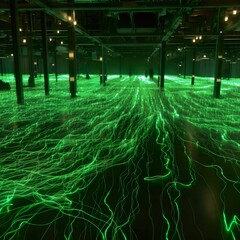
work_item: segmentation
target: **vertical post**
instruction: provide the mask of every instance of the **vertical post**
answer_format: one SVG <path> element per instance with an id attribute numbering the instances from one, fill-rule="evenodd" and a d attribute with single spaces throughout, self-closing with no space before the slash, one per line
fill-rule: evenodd
<path id="1" fill-rule="evenodd" d="M 222 60 L 223 54 L 223 37 L 221 32 L 217 37 L 216 47 L 215 66 L 215 70 L 214 87 L 213 95 L 215 98 L 219 98 L 220 96 L 221 83 L 222 73 L 222 66 L 223 58 Z"/>
<path id="2" fill-rule="evenodd" d="M 87 59 L 85 64 L 86 66 L 86 79 L 90 79 L 89 70 L 89 65 L 90 63 Z"/>
<path id="3" fill-rule="evenodd" d="M 37 64 L 37 59 L 35 59 L 34 64 L 34 77 L 38 78 L 37 77 L 38 71 L 38 65 L 37 67 L 38 62 Z"/>
<path id="4" fill-rule="evenodd" d="M 43 58 L 43 65 L 44 77 L 44 81 L 45 95 L 49 95 L 49 68 L 48 50 L 47 30 L 46 19 L 46 14 L 43 10 L 41 13 L 42 37 L 43 50 L 42 54 Z"/>
<path id="5" fill-rule="evenodd" d="M 194 46 L 192 49 L 192 72 L 191 85 L 194 85 L 195 79 L 195 70 L 196 56 L 196 50 Z"/>
<path id="6" fill-rule="evenodd" d="M 215 58 L 215 69 L 214 84 L 213 95 L 215 98 L 219 98 L 220 96 L 221 80 L 222 76 L 222 72 L 223 54 L 223 46 L 224 48 L 223 36 L 221 28 L 220 18 L 221 12 L 220 7 L 218 10 L 217 35 L 216 43 Z"/>
<path id="7" fill-rule="evenodd" d="M 122 56 L 120 54 L 119 61 L 119 65 L 120 75 L 120 79 L 122 76 Z"/>
<path id="8" fill-rule="evenodd" d="M 157 86 L 160 87 L 161 77 L 161 51 L 159 48 L 158 57 L 158 77 Z"/>
<path id="9" fill-rule="evenodd" d="M 11 0 L 10 2 L 9 0 L 10 6 L 11 17 L 12 35 L 13 44 L 14 64 L 14 70 L 16 85 L 17 104 L 22 104 L 24 103 L 23 84 L 22 79 L 21 60 L 20 42 L 19 27 L 18 11 L 17 4 L 17 0 Z"/>
<path id="10" fill-rule="evenodd" d="M 4 59 L 0 58 L 0 66 L 1 76 L 3 76 L 3 60 Z"/>
<path id="11" fill-rule="evenodd" d="M 229 60 L 228 64 L 227 75 L 227 80 L 230 80 L 231 74 L 231 63 Z"/>
<path id="12" fill-rule="evenodd" d="M 30 12 L 29 11 L 28 16 L 29 29 L 30 35 L 28 40 L 29 52 L 28 50 L 29 54 L 29 75 L 30 73 L 29 81 L 28 83 L 30 87 L 34 87 L 35 86 L 34 75 L 34 68 L 33 51 L 32 34 L 33 29 L 32 20 L 32 13 Z"/>
<path id="13" fill-rule="evenodd" d="M 55 45 L 54 56 L 54 61 L 55 73 L 55 77 L 57 83 L 58 80 L 58 70 L 57 55 L 57 50 Z"/>
<path id="14" fill-rule="evenodd" d="M 184 80 L 186 78 L 187 64 L 187 51 L 185 47 L 184 49 Z"/>
<path id="15" fill-rule="evenodd" d="M 150 79 L 153 80 L 154 75 L 153 68 L 153 60 L 154 62 L 153 55 L 150 59 L 150 63 L 149 74 Z"/>
<path id="16" fill-rule="evenodd" d="M 76 92 L 77 88 L 76 83 L 76 60 L 75 62 L 76 55 L 75 38 L 75 30 L 74 25 L 71 25 L 69 28 L 69 35 L 68 39 L 69 39 L 68 45 L 69 57 L 69 80 L 71 97 L 73 98 L 76 97 Z"/>
<path id="17" fill-rule="evenodd" d="M 164 82 L 165 78 L 164 80 L 165 72 L 166 56 L 166 41 L 162 41 L 161 47 L 160 60 L 160 87 L 163 88 L 164 88 Z"/>
<path id="18" fill-rule="evenodd" d="M 106 53 L 104 48 L 102 45 L 102 82 L 104 86 L 105 86 L 107 78 L 106 67 L 106 59 L 107 61 L 106 57 Z"/>

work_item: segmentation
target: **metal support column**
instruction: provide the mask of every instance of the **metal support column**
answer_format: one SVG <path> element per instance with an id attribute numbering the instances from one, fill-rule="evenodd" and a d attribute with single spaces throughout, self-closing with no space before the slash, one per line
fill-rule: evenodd
<path id="1" fill-rule="evenodd" d="M 90 79 L 89 71 L 89 67 L 90 61 L 86 60 L 85 66 L 86 72 L 86 79 Z"/>
<path id="2" fill-rule="evenodd" d="M 57 55 L 57 50 L 55 46 L 54 55 L 54 61 L 55 75 L 56 83 L 58 80 L 58 70 Z"/>
<path id="3" fill-rule="evenodd" d="M 28 83 L 30 87 L 34 87 L 35 86 L 34 71 L 34 65 L 33 54 L 33 50 L 32 33 L 33 29 L 32 18 L 32 13 L 30 12 L 29 11 L 28 16 L 29 29 L 30 35 L 28 41 L 28 46 L 29 46 L 28 50 L 29 54 L 29 74 L 30 74 Z"/>
<path id="4" fill-rule="evenodd" d="M 1 76 L 3 76 L 3 60 L 4 59 L 0 58 L 0 68 Z"/>
<path id="5" fill-rule="evenodd" d="M 163 88 L 164 88 L 164 82 L 165 78 L 164 80 L 165 72 L 166 56 L 166 41 L 162 41 L 160 53 L 160 87 Z"/>
<path id="6" fill-rule="evenodd" d="M 161 77 L 161 51 L 159 48 L 158 55 L 158 67 L 157 72 L 158 70 L 158 75 L 157 86 L 160 87 Z"/>
<path id="7" fill-rule="evenodd" d="M 221 81 L 222 75 L 222 71 L 223 53 L 223 47 L 224 47 L 222 31 L 217 37 L 216 47 L 215 66 L 215 71 L 214 88 L 213 95 L 215 98 L 219 98 L 220 97 Z"/>
<path id="8" fill-rule="evenodd" d="M 184 52 L 184 80 L 186 78 L 187 64 L 187 51 L 185 47 Z"/>
<path id="9" fill-rule="evenodd" d="M 24 103 L 23 84 L 22 78 L 21 59 L 20 41 L 19 28 L 18 10 L 17 5 L 17 0 L 11 0 L 10 2 L 9 0 L 10 6 L 11 17 L 12 35 L 13 50 L 14 58 L 14 70 L 16 85 L 17 104 L 22 104 Z"/>
<path id="10" fill-rule="evenodd" d="M 216 44 L 215 55 L 215 69 L 214 84 L 213 95 L 215 98 L 219 98 L 220 96 L 221 83 L 222 73 L 223 55 L 223 50 L 224 44 L 223 40 L 222 23 L 220 19 L 221 17 L 221 10 L 219 7 L 218 11 L 217 34 Z"/>
<path id="11" fill-rule="evenodd" d="M 194 85 L 195 79 L 195 70 L 196 56 L 196 50 L 194 46 L 192 49 L 192 72 L 191 85 Z"/>
<path id="12" fill-rule="evenodd" d="M 74 25 L 73 25 L 69 27 L 69 35 L 68 39 L 69 39 L 68 45 L 69 57 L 69 80 L 71 97 L 73 98 L 76 97 L 77 86 L 76 81 L 77 80 L 76 77 L 76 54 L 75 37 L 75 30 Z"/>
<path id="13" fill-rule="evenodd" d="M 154 59 L 152 58 L 154 58 L 153 55 L 150 59 L 150 63 L 149 72 L 149 77 L 152 81 L 154 77 L 153 64 Z"/>
<path id="14" fill-rule="evenodd" d="M 119 65 L 120 75 L 120 79 L 122 76 L 122 56 L 120 54 L 119 61 Z"/>
<path id="15" fill-rule="evenodd" d="M 107 78 L 107 74 L 106 63 L 107 60 L 106 51 L 102 45 L 102 78 L 101 83 L 105 86 Z"/>
<path id="16" fill-rule="evenodd" d="M 48 46 L 47 31 L 46 18 L 46 14 L 45 12 L 41 12 L 41 18 L 42 36 L 42 44 L 43 49 L 42 53 L 43 61 L 44 81 L 45 95 L 49 95 L 49 67 L 48 50 Z"/>

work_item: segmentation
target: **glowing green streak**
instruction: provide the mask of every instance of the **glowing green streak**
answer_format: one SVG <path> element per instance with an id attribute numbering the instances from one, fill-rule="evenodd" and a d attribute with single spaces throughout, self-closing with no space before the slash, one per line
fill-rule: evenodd
<path id="1" fill-rule="evenodd" d="M 240 220 L 235 214 L 232 220 L 229 224 L 230 225 L 228 225 L 225 213 L 223 211 L 223 221 L 224 219 L 225 228 L 227 232 L 231 232 L 233 239 L 236 240 L 235 234 L 234 234 L 233 230 L 235 226 L 238 228 L 240 227 Z"/>
<path id="2" fill-rule="evenodd" d="M 132 239 L 131 233 L 138 231 L 132 228 L 140 210 L 139 191 L 143 190 L 138 181 L 144 179 L 148 187 L 147 198 L 152 212 L 150 184 L 158 185 L 161 196 L 161 210 L 158 214 L 166 225 L 162 233 L 165 239 L 177 238 L 184 239 L 184 235 L 180 230 L 180 218 L 185 214 L 180 205 L 186 189 L 194 189 L 199 178 L 198 167 L 213 171 L 224 186 L 219 192 L 223 211 L 223 217 L 226 230 L 235 240 L 239 226 L 239 212 L 235 213 L 232 221 L 228 224 L 226 218 L 228 207 L 225 194 L 226 188 L 232 186 L 232 190 L 239 196 L 239 150 L 240 144 L 239 113 L 240 105 L 238 89 L 240 85 L 239 79 L 223 82 L 222 87 L 223 98 L 217 100 L 212 98 L 213 79 L 197 78 L 195 86 L 190 86 L 189 79 L 167 76 L 165 91 L 161 93 L 156 85 L 148 79 L 141 76 L 117 78 L 115 76 L 109 77 L 106 88 L 99 86 L 99 76 L 93 76 L 90 81 L 80 78 L 78 86 L 78 96 L 75 100 L 69 98 L 68 76 L 59 76 L 58 84 L 51 78 L 51 95 L 44 98 L 43 78 L 36 79 L 36 89 L 25 88 L 25 106 L 17 106 L 14 90 L 14 80 L 11 75 L 4 79 L 11 82 L 13 91 L 0 93 L 1 106 L 0 121 L 1 158 L 0 179 L 1 192 L 0 207 L 0 220 L 5 227 L 1 234 L 1 240 L 15 239 L 19 236 L 27 236 L 29 227 L 36 226 L 44 229 L 42 238 L 54 228 L 61 219 L 67 218 L 68 222 L 61 233 L 66 240 L 72 238 L 78 233 L 83 240 L 88 231 L 103 239 Z M 187 180 L 181 180 L 182 172 L 174 147 L 174 139 L 181 140 L 184 161 L 187 167 L 184 171 Z M 157 134 L 153 141 L 159 151 L 159 155 L 152 153 L 148 154 L 144 144 L 153 132 Z M 105 174 L 120 168 L 121 172 L 109 182 Z M 147 222 L 151 221 L 153 231 L 162 227 L 154 225 L 153 218 L 149 209 Z M 171 208 L 171 213 L 165 211 L 163 200 L 167 196 L 168 202 Z M 39 219 L 44 214 L 49 215 L 53 209 L 55 214 L 44 222 Z M 205 152 L 211 160 L 199 159 L 198 151 Z M 193 223 L 201 231 L 197 217 Z M 109 199 L 115 194 L 119 198 L 113 202 Z M 151 162 L 157 163 L 158 168 L 152 169 Z M 231 167 L 234 171 L 226 171 L 226 163 Z M 141 161 L 146 163 L 146 169 L 142 169 Z M 154 233 L 148 233 L 157 238 L 161 238 Z M 18 199 L 24 201 L 18 206 Z M 198 210 L 191 206 L 193 212 Z M 27 83 L 26 76 L 23 83 Z M 150 161 L 150 154 L 154 155 Z"/>
<path id="3" fill-rule="evenodd" d="M 163 214 L 163 217 L 167 224 L 167 227 L 165 235 L 167 237 L 164 239 L 168 240 L 169 238 L 170 224 L 166 216 Z"/>

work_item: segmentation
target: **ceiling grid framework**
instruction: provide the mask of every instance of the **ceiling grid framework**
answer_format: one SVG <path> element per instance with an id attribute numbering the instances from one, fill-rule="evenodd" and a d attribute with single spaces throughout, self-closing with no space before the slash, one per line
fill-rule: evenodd
<path id="1" fill-rule="evenodd" d="M 148 56 L 161 46 L 161 41 L 166 41 L 168 46 L 175 49 L 179 47 L 191 48 L 195 44 L 210 48 L 215 46 L 217 32 L 218 12 L 222 31 L 224 36 L 224 41 L 226 48 L 235 46 L 237 49 L 240 39 L 240 4 L 238 0 L 220 1 L 208 0 L 173 0 L 169 1 L 165 0 L 149 1 L 118 1 L 100 0 L 96 1 L 80 0 L 71 1 L 47 0 L 18 0 L 18 7 L 20 23 L 21 38 L 27 38 L 30 34 L 29 30 L 28 15 L 30 11 L 32 13 L 33 23 L 31 34 L 35 48 L 38 49 L 41 43 L 41 25 L 40 12 L 45 11 L 47 15 L 47 33 L 50 40 L 61 51 L 67 51 L 64 46 L 67 42 L 68 35 L 67 30 L 70 24 L 75 24 L 77 49 L 84 55 L 90 55 L 102 47 L 102 46 L 114 55 L 144 55 Z M 9 11 L 9 2 L 6 0 L 0 2 L 0 55 L 3 57 L 11 53 L 11 41 L 12 37 L 11 28 L 11 21 Z M 75 15 L 74 20 L 68 18 L 74 13 Z M 201 39 L 197 39 L 200 35 Z"/>

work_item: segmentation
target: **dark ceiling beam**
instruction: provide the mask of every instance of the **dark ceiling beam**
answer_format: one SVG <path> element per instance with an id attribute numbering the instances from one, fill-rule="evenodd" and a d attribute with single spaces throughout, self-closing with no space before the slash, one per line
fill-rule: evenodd
<path id="1" fill-rule="evenodd" d="M 145 2 L 136 2 L 132 1 L 128 2 L 101 2 L 81 3 L 77 2 L 73 3 L 49 3 L 48 7 L 37 4 L 37 6 L 34 4 L 39 1 L 32 1 L 32 3 L 18 3 L 18 11 L 42 11 L 47 9 L 45 8 L 49 8 L 57 10 L 80 10 L 85 11 L 87 10 L 92 11 L 96 10 L 99 11 L 103 11 L 108 10 L 120 12 L 136 11 L 141 12 L 156 12 L 165 8 L 170 8 L 168 9 L 174 8 L 174 9 L 186 7 L 187 6 L 183 5 L 178 1 L 170 3 L 166 0 L 167 1 Z M 205 0 L 198 4 L 191 4 L 191 8 L 225 8 L 234 7 L 239 8 L 240 4 L 239 0 L 230 0 L 226 1 L 216 0 Z M 0 3 L 0 10 L 5 11 L 9 11 L 9 3 Z"/>
<path id="2" fill-rule="evenodd" d="M 113 39 L 116 38 L 130 38 L 135 37 L 139 39 L 140 42 L 141 40 L 141 38 L 150 38 L 148 37 L 155 38 L 160 38 L 164 36 L 164 35 L 155 34 L 151 34 L 145 33 L 147 34 L 122 34 L 102 35 L 92 35 L 92 37 Z M 174 38 L 176 39 L 180 38 L 179 39 L 193 38 L 197 36 L 195 35 L 200 35 L 205 39 L 209 37 L 214 37 L 218 35 L 216 33 L 212 33 L 204 34 L 205 33 L 198 34 L 191 32 L 190 33 L 184 34 L 174 34 Z M 54 33 L 52 32 L 56 32 L 56 29 L 48 29 L 48 37 L 55 38 L 69 37 L 68 36 L 68 34 L 67 30 L 61 30 L 61 32 L 60 34 Z M 224 32 L 223 35 L 225 37 L 240 37 L 240 32 L 236 33 L 230 33 Z M 40 30 L 35 30 L 33 31 L 33 35 L 36 37 L 40 37 L 41 35 L 41 30 L 39 29 Z M 21 34 L 21 36 L 29 36 L 29 32 L 24 32 L 24 30 Z M 87 38 L 86 36 L 82 35 L 77 35 L 76 38 L 78 39 L 82 38 Z"/>
<path id="3" fill-rule="evenodd" d="M 166 30 L 165 28 L 166 33 L 162 38 L 161 42 L 155 45 L 155 47 L 154 51 L 150 54 L 149 59 L 158 51 L 159 51 L 160 47 L 162 47 L 162 42 L 167 42 L 170 37 L 172 36 L 182 23 L 183 17 L 185 13 L 189 10 L 191 10 L 191 6 L 195 4 L 192 4 L 194 0 L 190 0 L 180 9 L 178 9 L 177 13 L 175 13 L 174 17 L 170 23 L 166 26 Z M 199 1 L 195 1 L 195 2 L 198 6 Z"/>
<path id="4" fill-rule="evenodd" d="M 240 4 L 239 0 L 224 0 L 226 1 L 222 0 L 202 0 L 200 4 L 199 5 L 204 8 L 204 7 L 208 8 L 212 7 L 211 8 L 217 7 L 218 8 L 235 7 L 239 7 L 240 5 Z"/>
<path id="5" fill-rule="evenodd" d="M 40 7 L 39 6 L 35 6 L 31 4 L 27 3 L 18 3 L 18 11 L 41 11 L 45 9 Z M 2 3 L 1 1 L 0 6 L 0 10 L 3 11 L 7 11 L 11 10 L 9 8 L 9 3 Z"/>
<path id="6" fill-rule="evenodd" d="M 54 8 L 52 8 L 48 5 L 40 0 L 34 0 L 34 4 L 38 5 L 39 7 L 43 8 L 46 13 L 55 17 L 60 20 L 67 23 L 71 24 L 73 23 L 69 23 L 68 19 L 68 15 L 66 12 L 60 11 Z M 107 46 L 102 43 L 99 39 L 92 36 L 84 29 L 81 26 L 77 25 L 75 27 L 75 31 L 85 36 L 95 43 L 100 44 L 105 48 L 110 51 L 114 51 Z"/>

